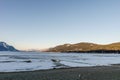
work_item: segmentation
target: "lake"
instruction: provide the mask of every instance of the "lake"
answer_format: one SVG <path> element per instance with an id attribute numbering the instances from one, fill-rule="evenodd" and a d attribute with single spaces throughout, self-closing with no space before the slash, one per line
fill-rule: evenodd
<path id="1" fill-rule="evenodd" d="M 76 67 L 81 67 L 98 66 L 110 66 L 112 64 L 120 64 L 120 54 L 96 54 L 88 53 L 90 54 L 84 53 L 53 53 L 37 52 L 0 52 L 0 72 L 11 72 L 26 71 L 30 71 L 39 70 L 48 69 L 59 68 Z"/>

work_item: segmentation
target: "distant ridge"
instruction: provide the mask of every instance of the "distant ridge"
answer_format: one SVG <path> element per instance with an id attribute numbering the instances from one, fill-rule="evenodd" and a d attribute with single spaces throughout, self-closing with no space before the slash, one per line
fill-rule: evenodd
<path id="1" fill-rule="evenodd" d="M 104 45 L 92 43 L 84 42 L 80 42 L 82 43 L 72 44 L 65 44 L 57 46 L 53 48 L 50 48 L 46 51 L 49 52 L 70 52 L 85 53 L 120 53 L 120 42 L 113 43 Z"/>
<path id="2" fill-rule="evenodd" d="M 0 42 L 0 51 L 19 51 L 13 47 L 14 46 L 8 45 L 8 44 L 4 42 Z"/>

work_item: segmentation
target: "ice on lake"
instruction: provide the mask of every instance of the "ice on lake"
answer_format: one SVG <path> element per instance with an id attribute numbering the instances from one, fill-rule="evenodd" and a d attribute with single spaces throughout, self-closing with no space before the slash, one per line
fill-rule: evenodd
<path id="1" fill-rule="evenodd" d="M 76 67 L 81 67 L 98 66 L 108 66 L 112 64 L 120 64 L 120 54 L 96 54 L 74 53 L 51 53 L 35 52 L 0 52 L 0 72 L 8 72 L 25 71 L 31 71 L 35 70 L 50 69 L 57 68 Z"/>

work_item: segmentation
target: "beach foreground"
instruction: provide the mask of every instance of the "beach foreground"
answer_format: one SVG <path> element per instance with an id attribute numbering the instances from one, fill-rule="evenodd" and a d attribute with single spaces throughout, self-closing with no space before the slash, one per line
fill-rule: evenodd
<path id="1" fill-rule="evenodd" d="M 22 72 L 3 72 L 5 73 L 1 72 L 0 75 L 0 80 L 120 80 L 120 67 L 119 65 L 115 65 L 113 66 L 105 66 L 91 67 L 87 67 L 75 68 L 61 69 L 45 70 L 34 71 Z"/>

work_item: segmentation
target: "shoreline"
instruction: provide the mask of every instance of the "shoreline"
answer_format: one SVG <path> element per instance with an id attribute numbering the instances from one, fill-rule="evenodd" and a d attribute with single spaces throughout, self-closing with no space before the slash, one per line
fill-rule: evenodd
<path id="1" fill-rule="evenodd" d="M 115 65 L 117 64 L 110 66 L 100 66 L 86 67 L 82 67 L 66 68 L 55 69 L 43 70 L 27 71 L 17 72 L 0 72 L 0 80 L 120 80 L 120 66 L 119 64 Z"/>
<path id="2" fill-rule="evenodd" d="M 120 64 L 109 64 L 111 65 L 107 65 L 93 66 L 88 66 L 74 67 L 67 67 L 55 68 L 55 67 L 47 69 L 43 69 L 33 70 L 28 70 L 14 71 L 10 71 L 0 72 L 1 73 L 19 73 L 26 72 L 30 72 L 43 71 L 47 71 L 58 70 L 67 69 L 71 69 L 84 68 L 91 68 L 104 67 L 112 67 L 119 66 Z"/>

